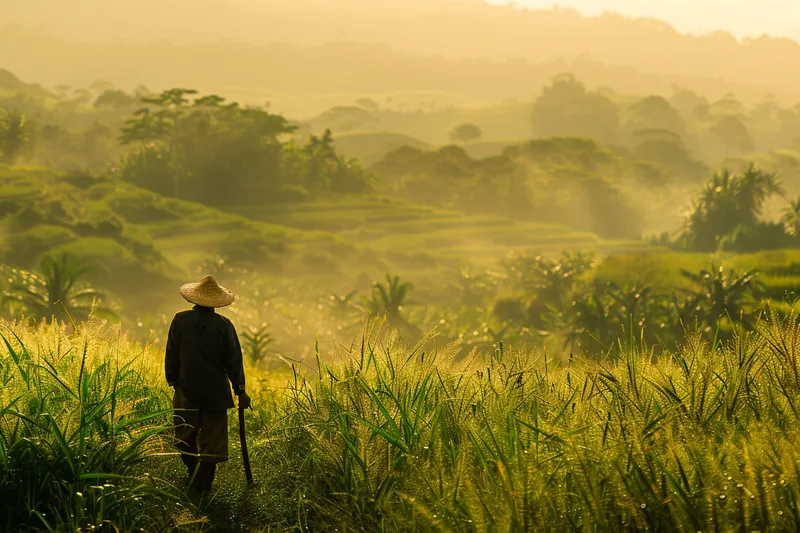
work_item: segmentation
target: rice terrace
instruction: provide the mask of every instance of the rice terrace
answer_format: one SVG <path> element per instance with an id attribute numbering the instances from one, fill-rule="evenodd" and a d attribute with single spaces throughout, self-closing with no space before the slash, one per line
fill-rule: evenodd
<path id="1" fill-rule="evenodd" d="M 399 532 L 800 532 L 800 76 L 800 7 L 747 1 L 712 10 L 705 2 L 608 0 L 551 2 L 483 0 L 137 0 L 0 0 L 0 533 Z"/>

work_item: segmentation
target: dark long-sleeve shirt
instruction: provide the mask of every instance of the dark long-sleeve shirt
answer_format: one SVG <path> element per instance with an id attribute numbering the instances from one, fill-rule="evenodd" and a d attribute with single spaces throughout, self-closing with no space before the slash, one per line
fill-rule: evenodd
<path id="1" fill-rule="evenodd" d="M 180 312 L 174 318 L 171 324 L 167 342 L 165 360 L 165 371 L 168 384 L 179 387 L 194 408 L 216 410 L 232 409 L 234 405 L 231 393 L 231 384 L 236 392 L 244 390 L 245 382 L 241 347 L 234 327 L 230 320 L 209 308 L 196 306 L 191 310 Z"/>

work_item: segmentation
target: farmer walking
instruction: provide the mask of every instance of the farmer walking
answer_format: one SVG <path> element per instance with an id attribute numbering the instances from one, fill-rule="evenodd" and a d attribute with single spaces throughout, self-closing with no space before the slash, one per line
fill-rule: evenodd
<path id="1" fill-rule="evenodd" d="M 207 276 L 199 282 L 186 284 L 180 288 L 180 294 L 195 306 L 190 310 L 180 312 L 174 317 L 169 330 L 165 359 L 166 380 L 174 390 L 173 405 L 176 443 L 184 463 L 189 470 L 190 488 L 201 493 L 211 491 L 217 464 L 228 460 L 228 429 L 227 410 L 234 408 L 231 386 L 238 397 L 239 410 L 250 408 L 251 399 L 245 391 L 245 379 L 241 349 L 235 328 L 229 319 L 215 312 L 215 308 L 225 307 L 233 303 L 235 297 L 232 292 L 217 283 L 213 276 Z"/>

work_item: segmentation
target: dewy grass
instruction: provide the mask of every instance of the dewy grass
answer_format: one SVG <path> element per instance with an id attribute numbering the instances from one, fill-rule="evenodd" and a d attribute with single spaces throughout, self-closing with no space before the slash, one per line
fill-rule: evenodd
<path id="1" fill-rule="evenodd" d="M 29 327 L 18 324 L 3 324 L 0 337 L 5 348 L 0 368 L 3 383 L 0 416 L 0 467 L 3 471 L 0 493 L 2 527 L 9 531 L 26 526 L 46 531 L 63 530 L 75 531 L 84 526 L 112 524 L 125 531 L 154 524 L 145 510 L 149 499 L 170 497 L 170 493 L 146 477 L 132 477 L 133 468 L 149 454 L 162 450 L 161 436 L 166 430 L 164 397 L 154 376 L 137 355 L 142 352 L 125 340 L 99 329 L 97 323 L 87 323 L 68 338 L 56 324 Z"/>
<path id="2" fill-rule="evenodd" d="M 4 324 L 0 377 L 3 383 L 0 422 L 0 528 L 72 531 L 114 526 L 121 531 L 284 531 L 619 531 L 642 530 L 679 531 L 792 531 L 800 529 L 798 474 L 800 470 L 800 327 L 795 314 L 764 319 L 755 330 L 716 347 L 690 335 L 679 352 L 656 356 L 633 337 L 593 361 L 573 359 L 558 368 L 543 357 L 498 345 L 495 351 L 458 360 L 456 345 L 433 349 L 435 338 L 409 348 L 384 331 L 368 330 L 336 357 L 321 355 L 311 364 L 292 367 L 287 384 L 277 384 L 274 377 L 251 375 L 255 410 L 247 419 L 256 488 L 246 490 L 234 449 L 211 504 L 192 507 L 172 480 L 170 450 L 160 352 L 139 347 L 117 334 L 90 323 L 67 337 L 57 325 Z"/>

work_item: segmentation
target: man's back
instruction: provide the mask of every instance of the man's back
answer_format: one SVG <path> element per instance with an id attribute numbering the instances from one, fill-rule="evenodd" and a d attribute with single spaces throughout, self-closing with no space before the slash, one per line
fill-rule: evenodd
<path id="1" fill-rule="evenodd" d="M 192 310 L 181 312 L 175 316 L 171 325 L 166 350 L 166 365 L 167 381 L 177 385 L 195 408 L 218 410 L 230 409 L 234 407 L 229 380 L 235 388 L 244 388 L 244 375 L 241 350 L 234 326 L 226 317 L 218 314 L 212 309 L 199 306 L 195 306 Z"/>

